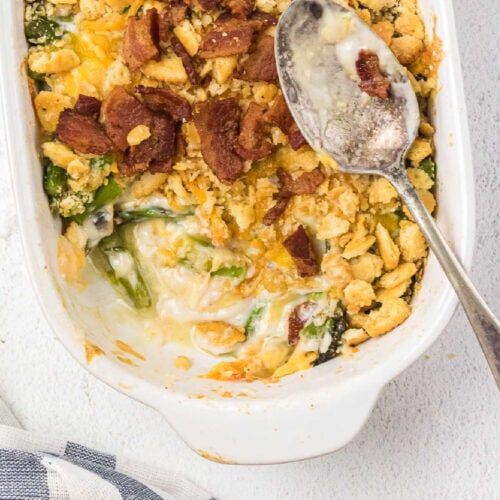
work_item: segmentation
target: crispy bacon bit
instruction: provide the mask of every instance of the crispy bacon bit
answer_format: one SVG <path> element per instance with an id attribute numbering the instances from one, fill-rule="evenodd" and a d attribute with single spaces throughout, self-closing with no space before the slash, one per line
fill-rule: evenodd
<path id="1" fill-rule="evenodd" d="M 257 43 L 255 48 L 242 63 L 235 73 L 235 77 L 247 81 L 258 81 L 275 82 L 278 78 L 274 52 L 274 38 L 265 34 Z"/>
<path id="2" fill-rule="evenodd" d="M 253 27 L 254 25 L 257 31 L 263 28 L 263 27 L 267 27 L 272 26 L 277 24 L 277 18 L 270 14 L 263 12 L 259 11 L 255 11 L 248 17 L 248 21 L 252 23 Z"/>
<path id="3" fill-rule="evenodd" d="M 319 167 L 312 171 L 302 173 L 295 181 L 290 174 L 280 167 L 277 171 L 278 178 L 280 183 L 280 187 L 276 204 L 264 215 L 263 222 L 266 225 L 270 225 L 284 213 L 289 200 L 293 195 L 308 194 L 314 194 L 319 186 L 324 180 L 324 176 Z"/>
<path id="4" fill-rule="evenodd" d="M 240 123 L 240 134 L 235 149 L 238 154 L 244 159 L 255 160 L 261 159 L 271 154 L 274 148 L 271 143 L 266 141 L 264 135 L 265 131 L 264 127 L 265 123 L 263 120 L 264 110 L 262 106 L 252 102 L 248 108 Z"/>
<path id="5" fill-rule="evenodd" d="M 123 54 L 126 62 L 131 70 L 135 70 L 142 66 L 142 64 L 151 59 L 160 59 L 159 40 L 159 19 L 157 10 L 153 8 L 147 11 L 145 15 L 139 18 L 133 16 L 129 18 L 124 38 L 123 47 Z"/>
<path id="6" fill-rule="evenodd" d="M 142 103 L 135 97 L 127 93 L 123 87 L 117 86 L 111 91 L 103 102 L 102 111 L 103 119 L 107 133 L 117 148 L 124 151 L 128 148 L 127 135 L 134 128 L 139 125 L 145 125 L 149 127 L 151 123 L 153 113 Z"/>
<path id="7" fill-rule="evenodd" d="M 238 17 L 243 18 L 247 18 L 251 14 L 255 7 L 256 0 L 225 0 L 224 5 L 229 9 L 231 13 Z"/>
<path id="8" fill-rule="evenodd" d="M 217 5 L 219 0 L 197 0 L 201 8 L 206 11 L 210 11 L 215 9 Z"/>
<path id="9" fill-rule="evenodd" d="M 235 97 L 221 100 L 211 100 L 197 103 L 195 107 L 194 122 L 201 139 L 201 149 L 204 160 L 221 182 L 228 184 L 234 181 L 241 173 L 243 169 L 243 164 L 240 158 L 233 150 L 239 134 L 239 121 L 241 112 Z"/>
<path id="10" fill-rule="evenodd" d="M 172 26 L 176 26 L 184 20 L 186 19 L 186 15 L 188 6 L 184 2 L 183 0 L 172 0 L 170 3 L 171 16 Z"/>
<path id="11" fill-rule="evenodd" d="M 186 3 L 197 10 L 208 11 L 214 10 L 217 6 L 219 0 L 186 0 Z"/>
<path id="12" fill-rule="evenodd" d="M 148 167 L 148 163 L 145 161 L 139 162 L 139 160 L 131 155 L 129 150 L 124 156 L 122 160 L 118 165 L 118 169 L 121 174 L 126 176 L 131 177 L 138 173 L 146 171 Z"/>
<path id="13" fill-rule="evenodd" d="M 170 171 L 172 166 L 172 160 L 176 151 L 176 129 L 174 121 L 170 116 L 165 113 L 157 113 L 153 115 L 150 127 L 151 135 L 148 139 L 136 146 L 132 146 L 125 154 L 123 160 L 119 165 L 120 172 L 128 176 L 134 175 L 135 173 L 147 170 L 153 173 L 161 172 L 165 173 Z"/>
<path id="14" fill-rule="evenodd" d="M 91 116 L 86 116 L 69 109 L 65 109 L 59 116 L 59 121 L 56 130 L 57 139 L 71 148 L 80 153 L 89 154 L 103 155 L 113 150 L 113 143 L 106 134 L 101 125 L 96 122 Z"/>
<path id="15" fill-rule="evenodd" d="M 159 17 L 159 39 L 161 43 L 168 43 L 170 36 L 170 31 L 173 25 L 173 22 L 171 8 L 168 6 L 161 10 Z"/>
<path id="16" fill-rule="evenodd" d="M 180 125 L 178 124 L 176 132 L 175 145 L 175 162 L 180 161 L 186 155 L 187 147 L 186 141 L 182 133 L 182 131 Z"/>
<path id="17" fill-rule="evenodd" d="M 280 196 L 285 197 L 289 197 L 293 195 L 314 194 L 319 186 L 324 180 L 324 175 L 319 167 L 310 172 L 303 172 L 295 181 L 290 174 L 280 167 L 277 172 L 278 177 L 281 185 L 280 190 Z"/>
<path id="18" fill-rule="evenodd" d="M 356 63 L 356 69 L 361 81 L 359 84 L 360 89 L 372 97 L 378 97 L 382 99 L 387 99 L 390 86 L 390 79 L 382 73 L 380 69 L 378 55 L 368 50 L 360 50 L 358 56 Z"/>
<path id="19" fill-rule="evenodd" d="M 257 28 L 251 23 L 222 15 L 217 21 L 212 29 L 205 34 L 201 43 L 199 55 L 203 58 L 212 58 L 229 56 L 247 53 L 251 45 L 254 32 Z"/>
<path id="20" fill-rule="evenodd" d="M 294 122 L 288 133 L 288 138 L 290 146 L 295 150 L 296 150 L 303 145 L 307 143 L 306 139 L 305 139 L 300 130 L 296 124 Z"/>
<path id="21" fill-rule="evenodd" d="M 275 99 L 273 103 L 264 116 L 264 120 L 268 123 L 278 126 L 284 133 L 288 133 L 291 127 L 294 122 L 293 118 L 289 110 L 283 95 L 279 94 Z"/>
<path id="22" fill-rule="evenodd" d="M 193 62 L 190 56 L 178 38 L 174 35 L 172 35 L 171 40 L 171 45 L 174 52 L 182 61 L 184 67 L 190 81 L 194 85 L 199 84 L 200 79 Z"/>
<path id="23" fill-rule="evenodd" d="M 303 226 L 299 225 L 296 231 L 284 241 L 284 245 L 294 261 L 298 273 L 300 277 L 307 277 L 317 275 L 320 271 L 320 267 L 317 255 L 309 238 Z"/>
<path id="24" fill-rule="evenodd" d="M 96 122 L 99 118 L 101 107 L 101 101 L 96 98 L 89 96 L 80 94 L 73 109 L 77 113 L 83 115 L 92 117 Z"/>
<path id="25" fill-rule="evenodd" d="M 183 0 L 163 0 L 168 5 L 163 9 L 162 9 L 159 15 L 159 38 L 162 43 L 168 43 L 171 35 L 171 29 L 181 23 L 186 18 L 188 6 Z"/>
<path id="26" fill-rule="evenodd" d="M 299 148 L 302 145 L 306 143 L 305 139 L 296 124 L 284 98 L 283 95 L 279 95 L 264 116 L 264 120 L 268 123 L 278 126 L 288 137 L 290 146 L 295 150 Z"/>
<path id="27" fill-rule="evenodd" d="M 284 212 L 287 206 L 288 202 L 290 198 L 288 197 L 278 197 L 276 204 L 268 210 L 263 219 L 263 224 L 268 226 L 274 223 Z"/>
<path id="28" fill-rule="evenodd" d="M 135 92 L 142 96 L 144 104 L 150 109 L 157 112 L 167 112 L 176 120 L 190 120 L 192 113 L 190 103 L 184 98 L 177 94 L 167 87 L 160 88 L 150 87 L 141 85 L 135 88 Z"/>
<path id="29" fill-rule="evenodd" d="M 152 134 L 151 138 L 144 142 L 150 153 L 151 161 L 149 171 L 153 173 L 166 173 L 172 170 L 172 162 L 177 150 L 176 138 L 177 140 L 177 132 L 175 124 L 172 118 L 165 114 L 156 114 L 153 121 Z M 148 141 L 153 141 L 149 145 Z"/>
<path id="30" fill-rule="evenodd" d="M 300 333 L 310 319 L 310 318 L 317 308 L 317 304 L 308 300 L 296 306 L 289 317 L 288 326 L 288 342 L 290 346 L 296 346 L 300 338 Z"/>
<path id="31" fill-rule="evenodd" d="M 208 74 L 204 76 L 201 81 L 200 84 L 201 87 L 206 89 L 210 84 L 212 81 L 213 80 L 212 75 Z"/>
<path id="32" fill-rule="evenodd" d="M 97 123 L 99 117 L 101 106 L 101 101 L 93 97 L 84 95 L 79 95 L 76 104 L 72 110 L 66 110 L 60 114 L 59 121 L 56 131 L 57 138 L 62 142 L 79 152 L 89 154 L 105 154 L 114 149 L 112 142 L 105 132 L 101 125 Z"/>

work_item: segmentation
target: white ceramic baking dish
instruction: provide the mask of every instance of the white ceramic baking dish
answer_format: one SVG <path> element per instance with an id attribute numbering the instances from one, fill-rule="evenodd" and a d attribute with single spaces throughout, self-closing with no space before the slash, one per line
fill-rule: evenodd
<path id="1" fill-rule="evenodd" d="M 114 388 L 160 411 L 190 447 L 209 458 L 235 463 L 271 463 L 302 459 L 334 451 L 350 441 L 366 421 L 383 386 L 418 358 L 436 339 L 451 317 L 458 301 L 434 257 L 430 256 L 419 295 L 414 301 L 414 313 L 404 324 L 388 335 L 363 344 L 357 354 L 348 359 L 340 357 L 313 369 L 287 377 L 275 384 L 251 383 L 225 383 L 197 377 L 206 371 L 212 360 L 185 347 L 163 343 L 157 338 L 148 338 L 134 316 L 118 305 L 113 291 L 103 280 L 87 273 L 88 286 L 82 290 L 69 286 L 57 274 L 56 245 L 60 222 L 51 216 L 42 187 L 42 174 L 36 149 L 37 127 L 22 67 L 26 51 L 23 30 L 22 0 L 3 0 L 2 5 L 0 59 L 3 102 L 7 127 L 9 156 L 25 253 L 31 277 L 42 307 L 50 324 L 64 345 L 88 370 Z M 474 237 L 474 200 L 472 168 L 460 67 L 451 0 L 421 0 L 420 4 L 428 29 L 432 32 L 434 15 L 437 21 L 436 30 L 443 43 L 444 59 L 440 67 L 440 91 L 437 98 L 435 118 L 438 172 L 438 224 L 466 266 L 470 264 Z M 192 369 L 186 372 L 175 369 L 173 361 L 179 353 L 188 354 L 194 361 Z M 102 348 L 105 353 L 85 364 L 85 339 Z M 117 349 L 114 339 L 121 339 L 145 357 L 144 361 Z M 124 357 L 134 364 L 123 363 Z"/>

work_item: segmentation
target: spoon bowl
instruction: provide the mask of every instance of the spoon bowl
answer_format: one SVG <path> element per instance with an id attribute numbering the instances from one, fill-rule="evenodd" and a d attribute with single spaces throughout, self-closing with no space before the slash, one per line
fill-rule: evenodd
<path id="1" fill-rule="evenodd" d="M 326 0 L 306 0 L 293 2 L 281 16 L 277 29 L 277 62 L 283 90 L 293 115 L 306 139 L 314 149 L 325 152 L 336 160 L 341 170 L 353 173 L 377 173 L 382 174 L 398 167 L 417 134 L 419 122 L 419 112 L 417 100 L 405 70 L 384 42 L 350 9 Z M 356 64 L 361 49 L 367 49 L 378 57 L 380 68 L 388 77 L 390 86 L 387 98 L 372 97 L 360 88 L 360 78 L 357 73 Z"/>
<path id="2" fill-rule="evenodd" d="M 498 386 L 500 389 L 500 323 L 477 292 L 462 266 L 439 231 L 432 217 L 424 206 L 406 173 L 405 156 L 417 135 L 420 119 L 417 100 L 405 70 L 382 39 L 350 9 L 329 0 L 295 0 L 280 17 L 276 30 L 275 53 L 281 88 L 297 125 L 313 149 L 334 159 L 341 171 L 354 174 L 379 174 L 391 182 L 418 224 L 455 290 L 477 336 Z"/>

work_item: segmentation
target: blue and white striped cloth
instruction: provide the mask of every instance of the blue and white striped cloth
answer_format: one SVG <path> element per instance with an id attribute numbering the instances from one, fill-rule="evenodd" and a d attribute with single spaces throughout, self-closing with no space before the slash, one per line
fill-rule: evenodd
<path id="1" fill-rule="evenodd" d="M 151 467 L 114 455 L 100 452 L 73 442 L 53 439 L 23 430 L 5 404 L 0 399 L 0 500 L 154 500 L 170 499 L 189 500 L 214 500 L 211 495 L 178 474 Z"/>

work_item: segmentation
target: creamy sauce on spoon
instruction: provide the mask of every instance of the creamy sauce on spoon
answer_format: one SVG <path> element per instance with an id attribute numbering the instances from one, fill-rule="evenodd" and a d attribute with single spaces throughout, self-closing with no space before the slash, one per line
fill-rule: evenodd
<path id="1" fill-rule="evenodd" d="M 325 151 L 336 159 L 343 168 L 367 169 L 394 162 L 401 153 L 402 146 L 408 147 L 413 140 L 419 120 L 418 104 L 405 72 L 384 42 L 351 10 L 331 2 L 320 0 L 316 2 L 297 2 L 282 16 L 278 30 L 278 65 L 284 90 L 294 115 L 309 143 L 318 151 Z M 361 50 L 367 50 L 377 55 L 381 72 L 388 76 L 390 81 L 390 96 L 386 100 L 368 95 L 359 88 L 360 79 L 355 66 Z"/>

